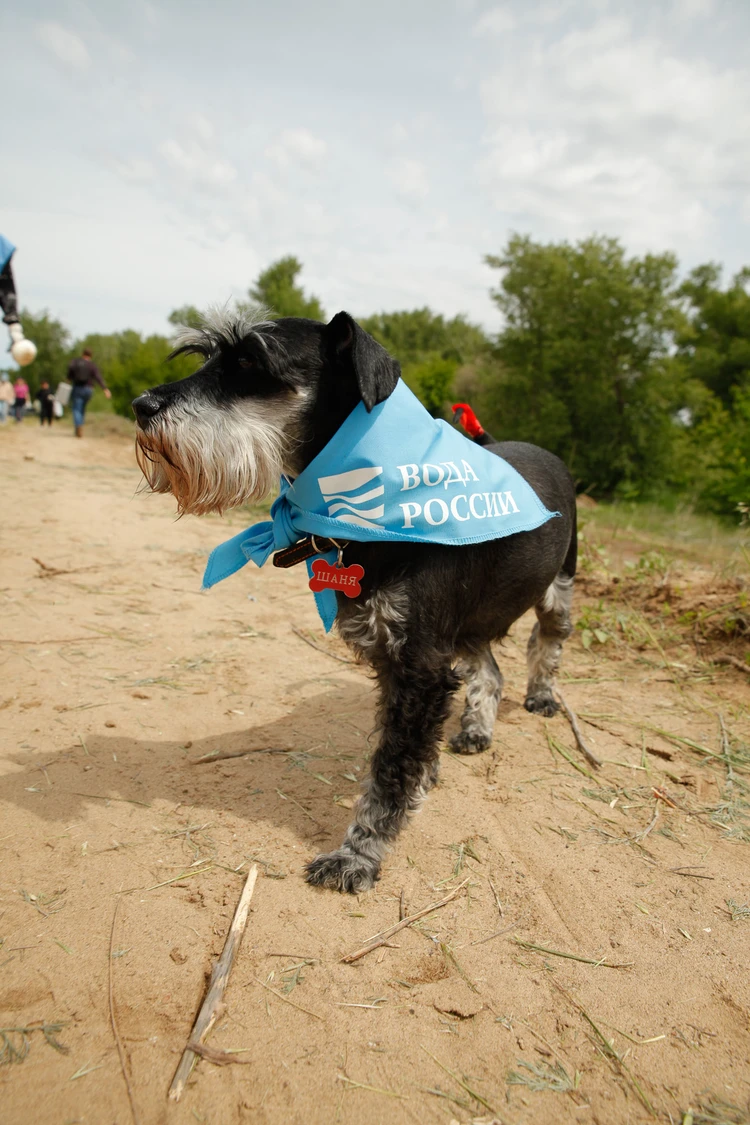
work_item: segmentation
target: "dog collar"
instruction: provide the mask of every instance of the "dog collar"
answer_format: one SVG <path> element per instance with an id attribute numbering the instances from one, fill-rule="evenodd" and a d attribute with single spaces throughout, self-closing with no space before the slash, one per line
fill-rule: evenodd
<path id="1" fill-rule="evenodd" d="M 401 379 L 392 394 L 369 412 L 360 402 L 319 454 L 293 482 L 282 477 L 280 493 L 271 509 L 271 519 L 251 526 L 215 548 L 208 560 L 202 586 L 207 589 L 241 569 L 250 560 L 261 567 L 273 553 L 287 550 L 309 535 L 334 540 L 415 542 L 461 546 L 533 530 L 560 513 L 548 511 L 526 480 L 506 461 L 473 442 L 441 420 L 434 420 Z M 333 588 L 315 590 L 316 604 L 327 632 L 331 628 L 338 609 Z M 330 565 L 337 559 L 336 549 L 320 553 Z M 313 563 L 308 559 L 308 574 L 314 578 Z"/>

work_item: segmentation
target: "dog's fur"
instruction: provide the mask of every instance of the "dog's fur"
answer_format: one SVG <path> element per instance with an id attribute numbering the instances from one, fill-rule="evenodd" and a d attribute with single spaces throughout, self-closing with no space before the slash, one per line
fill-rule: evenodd
<path id="1" fill-rule="evenodd" d="M 464 680 L 467 698 L 453 750 L 469 755 L 489 747 L 504 682 L 490 649 L 531 606 L 538 616 L 528 644 L 527 711 L 555 714 L 554 681 L 564 640 L 571 633 L 570 608 L 576 564 L 576 511 L 573 481 L 559 458 L 525 442 L 503 442 L 486 446 L 516 468 L 550 510 L 561 514 L 535 530 L 471 546 L 458 547 L 392 542 L 349 543 L 344 552 L 344 564 L 360 563 L 365 570 L 361 595 L 351 600 L 338 593 L 337 626 L 342 637 L 373 669 L 379 686 L 378 739 L 370 775 L 341 848 L 312 860 L 306 871 L 309 882 L 351 892 L 368 890 L 378 877 L 384 855 L 411 813 L 417 811 L 438 775 L 438 745 L 453 693 Z M 197 352 L 205 361 L 198 372 L 184 380 L 154 388 L 135 400 L 138 462 L 152 490 L 175 493 L 180 512 L 219 511 L 266 496 L 282 472 L 295 477 L 323 448 L 360 400 L 370 410 L 394 390 L 400 374 L 399 364 L 343 311 L 327 325 L 301 318 L 265 319 L 213 314 L 202 329 L 183 333 L 176 352 Z"/>

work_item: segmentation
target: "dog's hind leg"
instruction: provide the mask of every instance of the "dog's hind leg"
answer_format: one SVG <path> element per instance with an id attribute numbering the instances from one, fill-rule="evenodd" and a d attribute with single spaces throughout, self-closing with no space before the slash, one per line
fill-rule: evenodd
<path id="1" fill-rule="evenodd" d="M 388 846 L 396 837 L 410 815 L 419 809 L 434 779 L 440 733 L 449 710 L 450 698 L 460 682 L 447 659 L 430 668 L 401 659 L 396 666 L 379 666 L 381 739 L 371 762 L 371 776 L 356 807 L 354 819 L 340 848 L 330 853 L 320 855 L 307 866 L 307 880 L 311 883 L 353 893 L 369 890 L 379 876 L 380 866 Z"/>
<path id="2" fill-rule="evenodd" d="M 554 678 L 559 667 L 563 643 L 572 631 L 570 608 L 572 599 L 574 578 L 561 572 L 547 589 L 543 598 L 535 607 L 537 619 L 528 642 L 527 657 L 529 674 L 525 708 L 529 711 L 552 717 L 560 708 L 554 697 Z"/>
<path id="3" fill-rule="evenodd" d="M 478 652 L 461 658 L 455 670 L 466 683 L 466 701 L 461 720 L 461 731 L 450 740 L 453 751 L 464 754 L 474 754 L 485 750 L 489 747 L 503 688 L 503 678 L 495 661 L 489 645 Z"/>

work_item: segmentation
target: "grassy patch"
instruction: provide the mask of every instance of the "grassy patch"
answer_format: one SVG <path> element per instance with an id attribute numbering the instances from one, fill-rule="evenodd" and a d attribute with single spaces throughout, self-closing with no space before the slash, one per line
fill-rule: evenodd
<path id="1" fill-rule="evenodd" d="M 549 1091 L 563 1093 L 579 1088 L 580 1076 L 577 1071 L 572 1079 L 561 1063 L 551 1064 L 543 1061 L 536 1063 L 518 1060 L 518 1066 L 525 1072 L 515 1071 L 510 1071 L 506 1078 L 507 1085 L 522 1085 L 534 1092 Z"/>

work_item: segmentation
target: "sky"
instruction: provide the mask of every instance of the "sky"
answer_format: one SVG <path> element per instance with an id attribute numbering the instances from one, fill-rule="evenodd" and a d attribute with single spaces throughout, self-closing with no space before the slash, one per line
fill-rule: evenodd
<path id="1" fill-rule="evenodd" d="M 745 0 L 413 0 L 275 0 L 148 0 L 81 2 L 27 0 L 0 13 L 4 119 L 0 188 L 0 230 L 18 246 L 13 265 L 21 303 L 35 311 L 46 308 L 77 335 L 126 329 L 165 333 L 170 310 L 187 303 L 203 307 L 243 296 L 260 270 L 282 255 L 295 254 L 304 264 L 302 282 L 331 315 L 343 308 L 355 315 L 426 306 L 450 316 L 460 313 L 494 331 L 500 319 L 489 293 L 499 276 L 482 259 L 501 252 L 514 230 L 545 241 L 576 240 L 595 233 L 619 237 L 631 254 L 675 250 L 684 271 L 710 259 L 724 264 L 727 277 L 750 261 L 750 67 L 750 4 Z"/>

